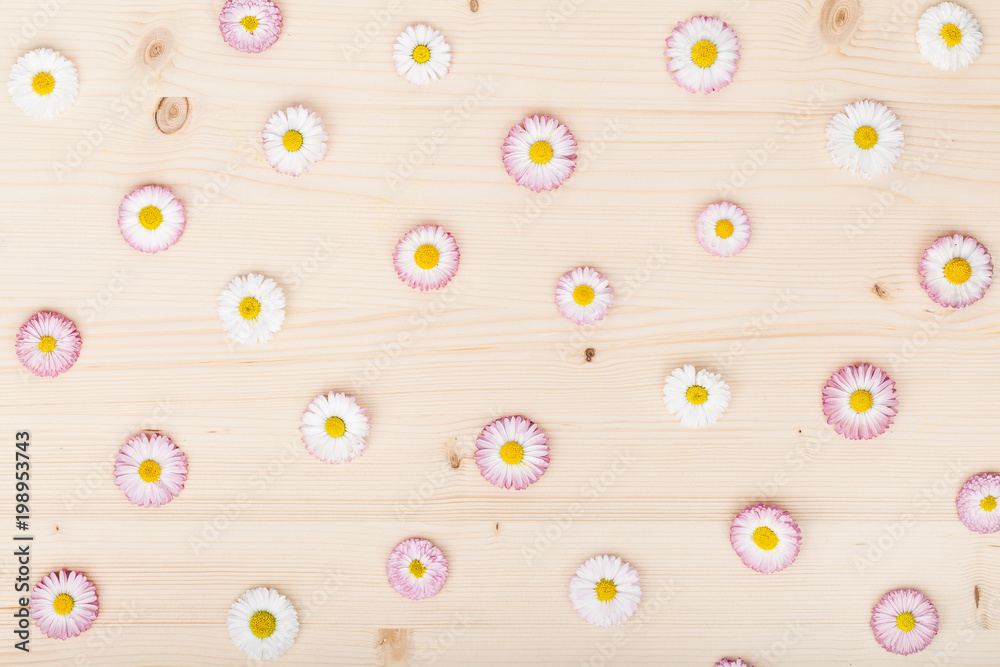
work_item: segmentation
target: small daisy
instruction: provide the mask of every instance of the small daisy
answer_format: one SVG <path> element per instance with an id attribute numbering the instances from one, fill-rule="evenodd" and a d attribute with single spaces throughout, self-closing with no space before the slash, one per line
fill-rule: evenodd
<path id="1" fill-rule="evenodd" d="M 665 55 L 669 58 L 668 71 L 673 72 L 673 79 L 681 86 L 693 93 L 701 91 L 706 94 L 720 90 L 731 83 L 737 70 L 740 57 L 740 43 L 736 34 L 723 20 L 712 17 L 700 16 L 677 24 L 668 40 Z"/>
<path id="2" fill-rule="evenodd" d="M 870 624 L 877 641 L 888 652 L 904 655 L 919 652 L 928 646 L 938 630 L 938 614 L 936 609 L 927 597 L 913 589 L 898 589 L 886 593 L 873 609 Z"/>
<path id="3" fill-rule="evenodd" d="M 535 423 L 521 416 L 499 418 L 484 428 L 477 440 L 475 458 L 483 477 L 495 485 L 507 489 L 523 490 L 540 478 L 549 465 L 549 448 L 546 444 L 547 438 Z"/>
<path id="4" fill-rule="evenodd" d="M 248 590 L 232 604 L 227 621 L 230 636 L 235 646 L 247 656 L 256 660 L 270 660 L 278 658 L 290 648 L 298 634 L 299 626 L 296 611 L 289 600 L 274 589 L 259 587 Z"/>
<path id="5" fill-rule="evenodd" d="M 956 500 L 959 518 L 969 529 L 981 533 L 994 533 L 1000 531 L 1000 510 L 997 505 L 1000 500 L 1000 475 L 989 473 L 974 476 L 968 479 L 961 490 Z"/>
<path id="6" fill-rule="evenodd" d="M 361 455 L 367 446 L 365 439 L 370 431 L 370 422 L 367 416 L 367 410 L 360 407 L 352 396 L 342 393 L 335 393 L 331 391 L 326 396 L 320 395 L 310 402 L 302 416 L 300 430 L 303 441 L 308 451 L 321 460 L 330 463 L 348 462 Z"/>
<path id="7" fill-rule="evenodd" d="M 716 422 L 727 409 L 731 396 L 729 386 L 722 380 L 721 376 L 704 369 L 696 372 L 694 366 L 686 365 L 682 368 L 677 368 L 666 379 L 664 390 L 664 401 L 669 412 L 680 419 L 682 424 L 689 427 L 699 428 Z"/>
<path id="8" fill-rule="evenodd" d="M 607 627 L 620 625 L 628 621 L 637 609 L 641 598 L 640 582 L 637 570 L 617 556 L 601 555 L 589 559 L 580 565 L 570 582 L 570 598 L 573 607 L 582 619 L 597 627 Z"/>
<path id="9" fill-rule="evenodd" d="M 282 15 L 278 7 L 270 0 L 227 0 L 219 16 L 220 31 L 226 42 L 235 49 L 248 53 L 259 53 L 269 48 L 277 41 L 282 29 Z"/>
<path id="10" fill-rule="evenodd" d="M 237 342 L 250 344 L 269 341 L 281 327 L 285 317 L 285 298 L 282 290 L 273 280 L 254 273 L 234 278 L 219 296 L 218 313 L 224 329 L 229 336 Z"/>
<path id="11" fill-rule="evenodd" d="M 555 302 L 562 315 L 577 325 L 587 325 L 603 319 L 614 302 L 613 290 L 608 280 L 599 272 L 589 267 L 580 267 L 566 273 L 557 281 Z"/>
<path id="12" fill-rule="evenodd" d="M 880 368 L 863 363 L 846 366 L 832 375 L 823 390 L 823 412 L 828 418 L 828 423 L 835 426 L 835 431 L 852 440 L 871 439 L 883 433 L 893 422 L 893 418 L 897 413 L 898 397 L 894 381 Z"/>
<path id="13" fill-rule="evenodd" d="M 448 572 L 448 562 L 441 550 L 429 541 L 424 539 L 408 539 L 397 545 L 392 551 L 386 565 L 387 576 L 392 587 L 401 595 L 412 600 L 418 600 L 434 596 L 441 590 L 447 578 Z"/>
<path id="14" fill-rule="evenodd" d="M 68 370 L 78 359 L 82 341 L 81 336 L 74 323 L 59 313 L 46 311 L 42 311 L 32 315 L 21 327 L 16 337 L 15 348 L 19 359 L 26 368 L 39 377 L 54 377 Z"/>
<path id="15" fill-rule="evenodd" d="M 187 461 L 185 456 L 168 437 L 156 433 L 148 436 L 143 432 L 127 440 L 120 450 L 115 461 L 115 483 L 123 491 L 130 502 L 141 507 L 154 508 L 166 504 L 176 497 L 184 486 L 187 474 Z"/>
<path id="16" fill-rule="evenodd" d="M 451 47 L 437 29 L 422 24 L 406 28 L 397 38 L 393 48 L 393 58 L 398 74 L 406 77 L 407 81 L 416 85 L 424 85 L 442 78 L 449 70 L 452 58 Z"/>
<path id="17" fill-rule="evenodd" d="M 853 174 L 858 173 L 868 180 L 891 172 L 903 152 L 904 136 L 900 122 L 889 108 L 875 101 L 863 100 L 848 105 L 834 116 L 826 128 L 827 148 L 835 165 L 848 170 Z"/>
<path id="18" fill-rule="evenodd" d="M 762 504 L 747 507 L 738 514 L 731 524 L 731 544 L 746 566 L 758 572 L 769 574 L 780 571 L 792 564 L 798 555 L 801 543 L 800 530 L 788 512 L 776 507 Z"/>
<path id="19" fill-rule="evenodd" d="M 926 251 L 919 265 L 919 271 L 923 279 L 921 284 L 931 299 L 942 306 L 957 308 L 966 307 L 981 299 L 991 284 L 993 267 L 990 252 L 974 238 L 955 234 L 938 238 Z"/>
<path id="20" fill-rule="evenodd" d="M 719 661 L 715 664 L 715 667 L 754 667 L 740 658 L 734 659 L 723 659 Z"/>
<path id="21" fill-rule="evenodd" d="M 262 132 L 263 148 L 272 167 L 282 174 L 297 176 L 309 171 L 311 165 L 325 158 L 328 148 L 326 142 L 328 137 L 320 118 L 316 113 L 300 105 L 275 112 L 268 120 Z"/>
<path id="22" fill-rule="evenodd" d="M 393 257 L 396 271 L 400 278 L 412 288 L 423 291 L 441 289 L 456 275 L 460 254 L 453 236 L 437 225 L 422 225 L 410 231 L 397 243 Z"/>
<path id="23" fill-rule="evenodd" d="M 696 234 L 699 242 L 709 252 L 722 258 L 739 253 L 747 246 L 751 235 L 751 231 L 749 219 L 740 207 L 728 202 L 719 202 L 707 206 L 701 213 L 696 222 Z"/>
<path id="24" fill-rule="evenodd" d="M 57 52 L 47 48 L 38 48 L 19 57 L 9 71 L 8 90 L 14 104 L 28 116 L 36 118 L 53 118 L 69 108 L 77 97 L 79 87 L 77 70 L 73 64 Z"/>
<path id="25" fill-rule="evenodd" d="M 30 614 L 43 634 L 54 639 L 65 639 L 77 636 L 89 629 L 98 615 L 98 598 L 95 587 L 83 574 L 73 571 L 60 570 L 49 574 L 36 584 L 31 593 Z"/>
<path id="26" fill-rule="evenodd" d="M 523 122 L 512 127 L 503 145 L 503 160 L 508 173 L 513 176 L 518 184 L 537 192 L 558 188 L 575 169 L 577 144 L 568 128 L 552 118 L 544 115 L 524 118 Z"/>
<path id="27" fill-rule="evenodd" d="M 967 9 L 953 2 L 943 2 L 927 9 L 919 19 L 916 37 L 921 55 L 934 66 L 942 70 L 955 70 L 969 65 L 978 57 L 983 39 L 978 21 Z"/>
<path id="28" fill-rule="evenodd" d="M 118 224 L 123 237 L 132 247 L 142 252 L 153 253 L 166 249 L 178 241 L 184 230 L 186 223 L 185 209 L 182 204 L 171 191 L 161 186 L 147 185 L 136 189 L 125 198 L 119 208 Z"/>

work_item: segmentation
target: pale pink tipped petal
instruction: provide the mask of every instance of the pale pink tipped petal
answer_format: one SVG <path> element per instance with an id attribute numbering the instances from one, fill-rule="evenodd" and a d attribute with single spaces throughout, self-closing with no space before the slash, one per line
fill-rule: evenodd
<path id="1" fill-rule="evenodd" d="M 72 321 L 59 313 L 47 311 L 42 311 L 34 314 L 21 326 L 15 340 L 15 350 L 20 361 L 30 371 L 40 377 L 55 377 L 71 368 L 78 359 L 82 343 L 81 335 Z M 54 348 L 50 347 L 54 339 Z"/>
<path id="2" fill-rule="evenodd" d="M 118 225 L 121 233 L 126 242 L 137 250 L 147 253 L 155 253 L 167 249 L 179 240 L 186 226 L 186 216 L 184 206 L 169 189 L 155 185 L 147 185 L 136 189 L 125 197 L 119 209 Z M 159 211 L 161 218 L 158 226 L 152 229 L 145 227 L 141 222 L 143 210 L 151 206 Z"/>
<path id="3" fill-rule="evenodd" d="M 972 531 L 986 534 L 1000 532 L 1000 475 L 991 473 L 984 473 L 969 478 L 963 486 L 956 499 L 956 506 L 960 520 Z"/>
<path id="4" fill-rule="evenodd" d="M 367 447 L 366 438 L 370 432 L 370 420 L 367 414 L 367 409 L 360 407 L 354 397 L 346 393 L 330 391 L 327 395 L 319 395 L 312 400 L 302 414 L 300 429 L 301 436 L 307 450 L 321 461 L 334 464 L 347 463 L 362 455 Z M 332 418 L 338 425 L 338 429 L 331 433 L 326 426 Z"/>
<path id="5" fill-rule="evenodd" d="M 63 640 L 77 636 L 89 629 L 98 615 L 98 597 L 94 586 L 83 574 L 73 571 L 62 570 L 48 574 L 31 590 L 30 613 L 40 631 L 50 638 Z M 68 595 L 72 600 L 72 606 L 68 613 L 60 613 L 55 610 L 54 604 L 59 595 Z"/>
<path id="6" fill-rule="evenodd" d="M 607 278 L 591 267 L 580 267 L 563 274 L 556 283 L 555 303 L 563 316 L 580 326 L 592 324 L 603 319 L 614 302 L 613 290 Z M 589 292 L 582 293 L 580 297 L 592 299 L 583 303 L 577 300 L 576 290 L 581 287 L 590 288 Z"/>
<path id="7" fill-rule="evenodd" d="M 219 17 L 220 30 L 226 42 L 239 51 L 250 53 L 259 53 L 271 47 L 277 40 L 281 32 L 283 24 L 281 10 L 270 0 L 229 0 L 224 6 Z M 243 21 L 249 17 L 253 19 L 247 23 L 253 26 L 253 31 L 249 30 Z"/>
<path id="8" fill-rule="evenodd" d="M 319 114 L 298 104 L 276 112 L 267 121 L 262 131 L 262 144 L 266 157 L 273 168 L 280 173 L 293 176 L 299 176 L 309 171 L 311 166 L 323 160 L 328 152 L 328 136 Z M 284 139 L 288 132 L 298 132 L 301 136 L 301 144 L 294 150 L 289 150 L 285 145 Z"/>
<path id="9" fill-rule="evenodd" d="M 456 275 L 459 264 L 460 254 L 457 244 L 451 234 L 437 225 L 421 225 L 405 234 L 397 244 L 393 256 L 395 270 L 402 281 L 412 288 L 423 291 L 441 289 Z M 426 261 L 429 256 L 421 249 L 425 246 L 432 246 L 438 253 L 436 263 L 432 266 Z M 418 263 L 418 259 L 425 262 L 426 268 Z"/>
<path id="10" fill-rule="evenodd" d="M 676 83 L 692 93 L 701 91 L 706 94 L 720 90 L 731 83 L 737 70 L 740 57 L 740 42 L 735 32 L 722 20 L 714 17 L 701 16 L 685 21 L 679 22 L 668 39 L 665 54 L 670 60 L 667 67 Z M 701 41 L 711 42 L 716 50 L 716 57 L 712 64 L 704 67 L 695 63 L 692 54 L 692 48 Z"/>
<path id="11" fill-rule="evenodd" d="M 898 589 L 887 592 L 873 608 L 870 625 L 877 641 L 886 651 L 897 654 L 906 655 L 918 652 L 926 648 L 931 642 L 938 630 L 938 614 L 936 609 L 927 597 L 913 589 Z M 901 629 L 899 621 L 900 614 L 908 614 L 912 616 L 913 625 L 903 624 L 908 630 Z"/>
<path id="12" fill-rule="evenodd" d="M 897 414 L 898 396 L 894 381 L 880 368 L 864 363 L 860 363 L 850 366 L 846 366 L 833 374 L 823 390 L 823 412 L 827 417 L 828 423 L 834 426 L 837 432 L 852 440 L 871 439 L 883 433 L 893 422 L 893 418 Z M 856 411 L 851 404 L 851 397 L 858 391 L 869 392 L 871 400 L 870 407 L 864 411 Z"/>
<path id="13" fill-rule="evenodd" d="M 537 192 L 558 188 L 575 169 L 577 143 L 566 126 L 547 116 L 538 116 L 526 117 L 521 124 L 512 127 L 502 147 L 503 161 L 508 173 L 513 176 L 518 184 Z M 546 162 L 541 163 L 531 159 L 531 147 L 538 142 L 548 143 L 551 150 L 551 158 Z"/>
<path id="14" fill-rule="evenodd" d="M 747 507 L 738 514 L 731 524 L 731 544 L 746 566 L 758 572 L 769 574 L 780 571 L 792 564 L 798 555 L 801 543 L 801 534 L 799 528 L 788 512 L 777 507 L 759 504 Z M 755 537 L 760 529 L 766 534 L 759 544 Z M 772 541 L 768 541 L 765 537 L 770 537 Z"/>
<path id="15" fill-rule="evenodd" d="M 751 236 L 751 228 L 749 219 L 741 207 L 728 202 L 718 202 L 710 205 L 703 210 L 696 221 L 696 235 L 699 242 L 708 252 L 721 257 L 726 257 L 737 254 L 747 246 Z M 728 221 L 731 227 L 719 226 L 722 221 Z M 728 237 L 719 235 L 728 233 Z"/>
<path id="16" fill-rule="evenodd" d="M 448 562 L 441 550 L 426 539 L 413 538 L 403 541 L 392 550 L 386 566 L 387 575 L 392 588 L 403 596 L 412 600 L 419 600 L 434 596 L 441 590 L 447 578 L 448 572 Z M 420 564 L 415 565 L 414 561 Z"/>
<path id="17" fill-rule="evenodd" d="M 547 438 L 535 423 L 521 416 L 512 416 L 498 419 L 485 427 L 477 440 L 475 458 L 483 477 L 500 488 L 522 490 L 537 481 L 546 470 L 549 464 L 549 448 L 546 444 Z M 519 452 L 515 446 L 505 451 L 504 446 L 510 443 L 516 443 L 520 448 Z M 511 457 L 509 461 L 504 459 L 505 454 Z M 514 453 L 521 457 L 515 459 Z"/>
<path id="18" fill-rule="evenodd" d="M 167 437 L 156 433 L 149 435 L 141 433 L 127 440 L 120 450 L 116 458 L 114 471 L 116 484 L 133 504 L 147 508 L 159 507 L 173 500 L 184 487 L 188 470 L 186 455 Z M 159 476 L 156 480 L 145 481 L 140 474 L 141 466 L 148 461 L 153 461 L 158 467 Z"/>
<path id="19" fill-rule="evenodd" d="M 579 566 L 570 581 L 569 596 L 573 607 L 582 619 L 597 627 L 610 627 L 620 625 L 629 620 L 637 610 L 641 600 L 640 578 L 637 569 L 616 555 L 600 555 L 589 559 Z"/>
<path id="20" fill-rule="evenodd" d="M 719 661 L 715 665 L 715 667 L 754 667 L 740 658 L 736 658 L 734 659 L 723 659 Z"/>
<path id="21" fill-rule="evenodd" d="M 919 265 L 919 271 L 922 277 L 921 285 L 933 301 L 945 307 L 960 308 L 968 306 L 982 299 L 992 283 L 993 264 L 991 256 L 987 249 L 974 238 L 958 234 L 940 237 L 927 249 Z M 952 282 L 947 276 L 946 266 L 953 260 L 965 260 L 969 273 L 966 281 L 959 283 Z"/>

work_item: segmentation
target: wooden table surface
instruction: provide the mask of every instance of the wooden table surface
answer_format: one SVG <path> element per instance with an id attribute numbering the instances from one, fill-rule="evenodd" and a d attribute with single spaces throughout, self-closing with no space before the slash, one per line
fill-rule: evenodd
<path id="1" fill-rule="evenodd" d="M 28 119 L 0 94 L 0 277 L 0 328 L 9 342 L 31 312 L 56 309 L 75 320 L 83 335 L 82 355 L 72 370 L 55 380 L 27 376 L 10 347 L 1 357 L 5 449 L 0 522 L 0 663 L 88 667 L 249 665 L 229 640 L 225 620 L 230 603 L 250 586 L 272 586 L 291 598 L 302 630 L 280 665 L 706 665 L 737 654 L 757 666 L 997 665 L 1000 649 L 1000 537 L 971 533 L 957 519 L 953 498 L 969 475 L 998 469 L 1000 291 L 959 312 L 939 308 L 919 286 L 918 259 L 936 236 L 963 231 L 999 253 L 1000 6 L 990 0 L 963 0 L 983 24 L 984 51 L 972 67 L 944 74 L 921 59 L 912 33 L 927 0 L 662 0 L 479 0 L 475 13 L 466 0 L 281 0 L 285 30 L 273 49 L 253 56 L 228 47 L 217 30 L 218 0 L 5 0 L 0 38 L 4 67 L 26 50 L 49 45 L 76 62 L 81 92 L 70 110 L 50 122 Z M 60 567 L 84 570 L 99 589 L 101 615 L 89 633 L 63 643 L 33 632 L 29 655 L 13 649 L 13 438 L 22 429 L 32 437 L 31 582 Z M 869 182 L 833 167 L 825 149 L 824 125 L 845 104 L 869 96 L 888 104 L 904 123 L 906 150 L 895 172 Z M 744 42 L 735 83 L 708 97 L 683 91 L 665 73 L 664 40 L 676 22 L 703 12 L 724 17 Z M 831 372 L 857 360 L 879 364 L 896 380 L 902 405 L 894 426 L 877 440 L 855 443 L 835 434 L 821 413 L 820 391 Z M 544 112 L 568 124 L 581 146 L 577 172 L 556 193 L 537 195 L 514 184 L 500 161 L 500 144 L 513 123 Z M 126 438 L 145 428 L 170 435 L 190 458 L 188 484 L 177 500 L 155 511 L 132 507 L 112 481 L 113 456 Z M 522 492 L 504 492 L 483 480 L 471 456 L 482 425 L 503 414 L 525 414 L 550 436 L 551 466 L 539 483 Z M 631 623 L 609 631 L 588 626 L 570 607 L 567 584 L 579 562 L 601 553 L 619 554 L 641 573 L 644 601 Z M 368 451 L 350 465 L 321 464 L 297 440 L 300 413 L 316 393 L 352 392 L 373 418 Z M 791 512 L 805 536 L 799 559 L 781 574 L 764 576 L 745 568 L 728 543 L 729 521 L 748 502 L 773 501 Z M 245 347 L 227 343 L 216 314 L 217 295 L 232 277 L 252 270 L 276 278 L 288 297 L 286 324 L 269 344 Z M 169 186 L 189 207 L 188 227 L 176 247 L 149 257 L 129 248 L 116 229 L 117 206 L 131 189 L 149 182 Z M 277 174 L 264 159 L 258 134 L 271 112 L 299 102 L 320 112 L 330 134 L 330 156 L 301 179 Z M 871 606 L 898 586 L 922 589 L 941 610 L 941 631 L 926 652 L 905 658 L 883 652 L 868 627 Z M 454 234 L 463 256 L 456 280 L 440 294 L 412 291 L 395 276 L 390 257 L 398 237 L 419 223 L 439 223 Z M 687 362 L 723 373 L 733 392 L 729 411 L 710 429 L 686 430 L 664 410 L 661 385 L 670 370 Z M 452 564 L 441 594 L 419 603 L 403 599 L 386 584 L 384 562 L 395 543 L 418 535 L 433 540 Z M 420 21 L 439 28 L 455 49 L 452 72 L 421 89 L 396 76 L 389 53 L 398 31 Z M 554 282 L 566 269 L 591 264 L 611 278 L 618 301 L 604 322 L 582 330 L 560 316 L 553 303 Z M 721 260 L 697 243 L 692 222 L 704 205 L 725 198 L 746 208 L 754 236 L 742 254 Z M 186 98 L 187 121 L 172 135 L 158 130 L 153 118 L 163 98 Z"/>

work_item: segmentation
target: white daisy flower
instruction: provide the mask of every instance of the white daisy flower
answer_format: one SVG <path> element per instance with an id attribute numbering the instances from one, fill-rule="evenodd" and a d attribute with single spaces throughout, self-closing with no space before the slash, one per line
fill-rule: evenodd
<path id="1" fill-rule="evenodd" d="M 729 387 L 722 379 L 720 375 L 704 370 L 696 371 L 693 365 L 686 365 L 682 368 L 677 368 L 666 379 L 664 390 L 664 400 L 668 410 L 675 416 L 679 417 L 682 425 L 697 428 L 716 422 L 727 409 L 731 396 Z"/>
<path id="2" fill-rule="evenodd" d="M 699 16 L 683 22 L 679 22 L 668 39 L 665 55 L 670 58 L 668 68 L 676 82 L 690 92 L 702 91 L 706 94 L 720 90 L 732 82 L 740 57 L 740 43 L 736 34 L 723 20 L 713 17 Z"/>
<path id="3" fill-rule="evenodd" d="M 263 148 L 270 164 L 280 173 L 295 176 L 299 176 L 309 170 L 312 164 L 324 159 L 328 150 L 326 142 L 328 137 L 320 118 L 316 113 L 300 105 L 275 112 L 268 120 L 262 132 Z"/>
<path id="4" fill-rule="evenodd" d="M 780 508 L 763 504 L 745 507 L 734 519 L 731 525 L 731 544 L 746 566 L 758 572 L 768 574 L 783 570 L 794 562 L 799 552 L 802 540 L 800 530 L 788 512 Z"/>
<path id="5" fill-rule="evenodd" d="M 148 185 L 136 189 L 125 198 L 120 206 L 118 224 L 123 237 L 133 248 L 146 253 L 154 253 L 167 249 L 178 241 L 186 226 L 186 217 L 184 207 L 169 189 L 160 186 Z"/>
<path id="6" fill-rule="evenodd" d="M 247 591 L 234 602 L 228 615 L 227 623 L 230 636 L 235 646 L 250 658 L 258 660 L 272 660 L 278 658 L 290 648 L 298 634 L 299 626 L 295 609 L 287 598 L 274 589 L 259 587 Z"/>
<path id="7" fill-rule="evenodd" d="M 77 97 L 79 87 L 77 70 L 73 64 L 57 52 L 47 48 L 40 48 L 29 52 L 19 58 L 9 71 L 8 90 L 14 104 L 28 116 L 36 118 L 52 118 L 69 108 Z"/>
<path id="8" fill-rule="evenodd" d="M 719 202 L 710 205 L 703 210 L 696 222 L 696 235 L 700 243 L 708 252 L 721 257 L 727 257 L 738 253 L 746 247 L 752 234 L 749 219 L 740 207 L 728 202 Z"/>
<path id="9" fill-rule="evenodd" d="M 457 272 L 460 255 L 458 247 L 452 235 L 437 225 L 421 225 L 409 232 L 397 243 L 393 257 L 396 271 L 399 277 L 411 287 L 422 291 L 439 289 L 447 284 Z"/>
<path id="10" fill-rule="evenodd" d="M 967 9 L 953 2 L 943 2 L 926 10 L 919 20 L 916 36 L 921 55 L 934 66 L 942 70 L 956 70 L 972 63 L 979 55 L 983 38 L 978 21 Z"/>
<path id="11" fill-rule="evenodd" d="M 826 128 L 827 148 L 835 165 L 870 179 L 891 172 L 903 152 L 904 136 L 900 121 L 888 107 L 872 100 L 863 100 L 848 105 L 834 116 Z"/>
<path id="12" fill-rule="evenodd" d="M 224 329 L 233 340 L 242 343 L 256 343 L 269 341 L 280 329 L 285 317 L 285 298 L 282 290 L 273 280 L 254 273 L 234 278 L 219 296 L 218 313 Z"/>
<path id="13" fill-rule="evenodd" d="M 308 405 L 302 416 L 302 424 L 300 428 L 302 439 L 308 451 L 321 460 L 330 463 L 348 462 L 363 453 L 367 446 L 365 439 L 370 433 L 370 421 L 366 414 L 366 410 L 360 407 L 352 396 L 342 393 L 329 392 L 327 396 L 319 395 Z"/>
<path id="14" fill-rule="evenodd" d="M 589 267 L 579 267 L 564 274 L 557 282 L 555 302 L 562 315 L 577 325 L 587 325 L 603 319 L 614 302 L 613 290 L 608 280 L 599 272 Z"/>
<path id="15" fill-rule="evenodd" d="M 617 556 L 601 555 L 589 559 L 579 566 L 570 583 L 570 597 L 573 607 L 582 619 L 598 627 L 608 627 L 624 623 L 635 613 L 640 602 L 641 592 L 637 570 Z"/>
<path id="16" fill-rule="evenodd" d="M 393 48 L 393 58 L 398 74 L 405 77 L 408 82 L 418 85 L 423 85 L 442 78 L 449 70 L 452 58 L 451 47 L 437 29 L 423 24 L 408 27 L 398 36 Z"/>
<path id="17" fill-rule="evenodd" d="M 932 300 L 943 306 L 957 308 L 965 307 L 981 299 L 992 283 L 992 275 L 993 267 L 990 254 L 986 248 L 973 237 L 960 234 L 940 237 L 928 248 L 919 264 L 919 272 L 923 278 L 922 285 Z"/>

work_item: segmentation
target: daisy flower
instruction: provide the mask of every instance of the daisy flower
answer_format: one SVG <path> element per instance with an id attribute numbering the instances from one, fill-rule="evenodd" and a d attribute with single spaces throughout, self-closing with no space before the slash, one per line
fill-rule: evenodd
<path id="1" fill-rule="evenodd" d="M 575 169 L 577 143 L 567 127 L 556 120 L 544 115 L 540 116 L 525 117 L 522 123 L 512 127 L 502 147 L 503 161 L 508 173 L 513 176 L 518 184 L 537 192 L 558 188 Z"/>
<path id="2" fill-rule="evenodd" d="M 558 279 L 555 295 L 555 302 L 562 315 L 577 325 L 587 325 L 603 319 L 614 302 L 613 290 L 608 280 L 599 272 L 589 267 L 578 267 L 566 273 Z"/>
<path id="3" fill-rule="evenodd" d="M 290 601 L 276 590 L 269 588 L 259 587 L 248 590 L 232 604 L 227 621 L 230 637 L 236 647 L 246 655 L 254 660 L 270 660 L 278 658 L 291 647 L 298 633 L 299 625 L 296 612 Z"/>
<path id="4" fill-rule="evenodd" d="M 900 122 L 889 108 L 875 101 L 863 100 L 848 105 L 834 116 L 826 128 L 827 148 L 835 165 L 848 170 L 853 174 L 858 173 L 868 180 L 891 172 L 903 152 L 904 136 Z"/>
<path id="5" fill-rule="evenodd" d="M 719 661 L 715 664 L 715 667 L 754 667 L 740 658 L 735 659 L 723 659 Z"/>
<path id="6" fill-rule="evenodd" d="M 546 444 L 547 438 L 535 423 L 521 416 L 511 416 L 498 419 L 486 426 L 477 439 L 475 459 L 483 476 L 494 485 L 507 489 L 512 488 L 522 490 L 538 480 L 549 466 L 549 448 Z"/>
<path id="7" fill-rule="evenodd" d="M 393 58 L 398 74 L 405 77 L 408 82 L 417 85 L 424 85 L 442 78 L 449 70 L 452 58 L 451 47 L 438 30 L 423 24 L 409 26 L 399 34 L 393 47 Z"/>
<path id="8" fill-rule="evenodd" d="M 774 506 L 760 504 L 747 507 L 738 514 L 731 524 L 731 544 L 746 566 L 758 572 L 767 574 L 780 571 L 792 564 L 798 555 L 801 543 L 801 534 L 799 528 L 788 512 Z"/>
<path id="9" fill-rule="evenodd" d="M 271 166 L 283 174 L 297 176 L 309 171 L 311 165 L 325 158 L 328 148 L 326 142 L 328 137 L 320 118 L 316 113 L 300 105 L 275 112 L 268 120 L 262 132 L 263 149 Z"/>
<path id="10" fill-rule="evenodd" d="M 326 396 L 320 395 L 310 402 L 302 416 L 300 430 L 307 450 L 319 459 L 329 463 L 349 462 L 363 453 L 367 446 L 365 439 L 370 431 L 370 422 L 367 416 L 367 410 L 360 407 L 352 396 L 344 393 L 335 393 L 331 391 Z"/>
<path id="11" fill-rule="evenodd" d="M 453 236 L 437 225 L 422 225 L 406 233 L 397 243 L 393 257 L 395 269 L 399 277 L 412 288 L 423 291 L 441 289 L 453 278 L 457 271 L 460 254 Z"/>
<path id="12" fill-rule="evenodd" d="M 680 419 L 682 424 L 689 427 L 699 428 L 716 422 L 727 409 L 731 396 L 729 388 L 719 375 L 704 369 L 696 372 L 694 366 L 687 365 L 676 369 L 666 379 L 664 390 L 664 401 L 669 412 Z"/>
<path id="13" fill-rule="evenodd" d="M 15 64 L 10 69 L 8 81 L 8 91 L 14 104 L 28 116 L 36 118 L 52 118 L 69 108 L 77 97 L 79 87 L 77 70 L 73 64 L 57 52 L 47 48 L 38 48 L 18 58 Z"/>
<path id="14" fill-rule="evenodd" d="M 832 375 L 823 390 L 823 412 L 829 424 L 834 425 L 836 431 L 851 440 L 870 439 L 882 434 L 893 422 L 893 418 L 897 413 L 898 397 L 894 381 L 880 368 L 864 363 L 860 363 L 842 368 Z"/>
<path id="15" fill-rule="evenodd" d="M 82 341 L 81 336 L 74 323 L 59 313 L 46 311 L 34 313 L 21 327 L 16 337 L 15 347 L 18 358 L 25 367 L 38 377 L 54 377 L 68 370 L 78 359 Z"/>
<path id="16" fill-rule="evenodd" d="M 961 490 L 956 500 L 959 519 L 971 530 L 981 533 L 994 533 L 1000 531 L 1000 510 L 997 505 L 1000 500 L 1000 475 L 989 473 L 974 476 L 968 479 Z"/>
<path id="17" fill-rule="evenodd" d="M 390 584 L 399 594 L 412 600 L 418 600 L 434 596 L 441 590 L 447 578 L 448 570 L 448 562 L 441 550 L 429 541 L 424 539 L 408 539 L 398 544 L 392 551 L 386 565 L 387 576 Z"/>
<path id="18" fill-rule="evenodd" d="M 282 15 L 278 7 L 270 0 L 227 0 L 219 16 L 219 24 L 222 35 L 227 43 L 237 50 L 248 53 L 258 53 L 270 48 L 277 40 L 282 30 Z"/>
<path id="19" fill-rule="evenodd" d="M 176 497 L 184 486 L 187 474 L 187 461 L 185 456 L 168 437 L 156 433 L 148 436 L 143 432 L 127 440 L 120 450 L 115 461 L 115 483 L 123 491 L 130 502 L 141 507 L 154 508 L 166 504 Z"/>
<path id="20" fill-rule="evenodd" d="M 919 271 L 923 279 L 921 284 L 931 299 L 942 306 L 957 308 L 966 307 L 981 299 L 991 284 L 993 267 L 990 252 L 974 238 L 956 234 L 950 236 L 939 237 L 926 251 L 919 265 Z"/>
<path id="21" fill-rule="evenodd" d="M 95 587 L 83 574 L 64 570 L 47 574 L 31 591 L 30 614 L 43 634 L 54 639 L 65 639 L 77 636 L 89 629 L 98 615 L 98 598 Z"/>
<path id="22" fill-rule="evenodd" d="M 877 641 L 888 652 L 904 655 L 919 652 L 928 646 L 938 630 L 938 614 L 936 609 L 927 597 L 913 589 L 898 589 L 886 593 L 873 609 L 870 624 Z"/>
<path id="23" fill-rule="evenodd" d="M 934 66 L 942 70 L 955 70 L 969 65 L 978 57 L 983 39 L 978 21 L 967 9 L 953 2 L 943 2 L 927 9 L 919 19 L 916 37 L 921 55 Z"/>
<path id="24" fill-rule="evenodd" d="M 731 83 L 737 70 L 740 57 L 740 43 L 736 34 L 723 20 L 713 17 L 699 16 L 683 22 L 679 22 L 666 42 L 668 47 L 664 54 L 669 58 L 668 68 L 677 84 L 693 93 L 701 91 L 706 94 L 720 90 Z"/>
<path id="25" fill-rule="evenodd" d="M 142 252 L 153 253 L 166 249 L 178 241 L 184 230 L 186 223 L 185 206 L 165 187 L 148 185 L 136 189 L 125 198 L 119 208 L 118 224 L 123 237 L 133 248 Z"/>
<path id="26" fill-rule="evenodd" d="M 256 343 L 269 341 L 280 329 L 285 317 L 285 298 L 282 290 L 273 280 L 254 273 L 234 278 L 219 296 L 218 313 L 224 329 L 233 340 L 242 343 Z"/>
<path id="27" fill-rule="evenodd" d="M 569 588 L 572 605 L 582 619 L 597 627 L 607 627 L 620 625 L 626 622 L 637 610 L 641 597 L 638 572 L 635 568 L 617 556 L 601 555 L 589 559 L 580 565 L 571 579 Z"/>
<path id="28" fill-rule="evenodd" d="M 722 258 L 739 253 L 747 246 L 751 235 L 751 231 L 749 219 L 740 207 L 728 202 L 712 203 L 702 211 L 696 222 L 696 234 L 699 242 L 709 252 Z"/>

